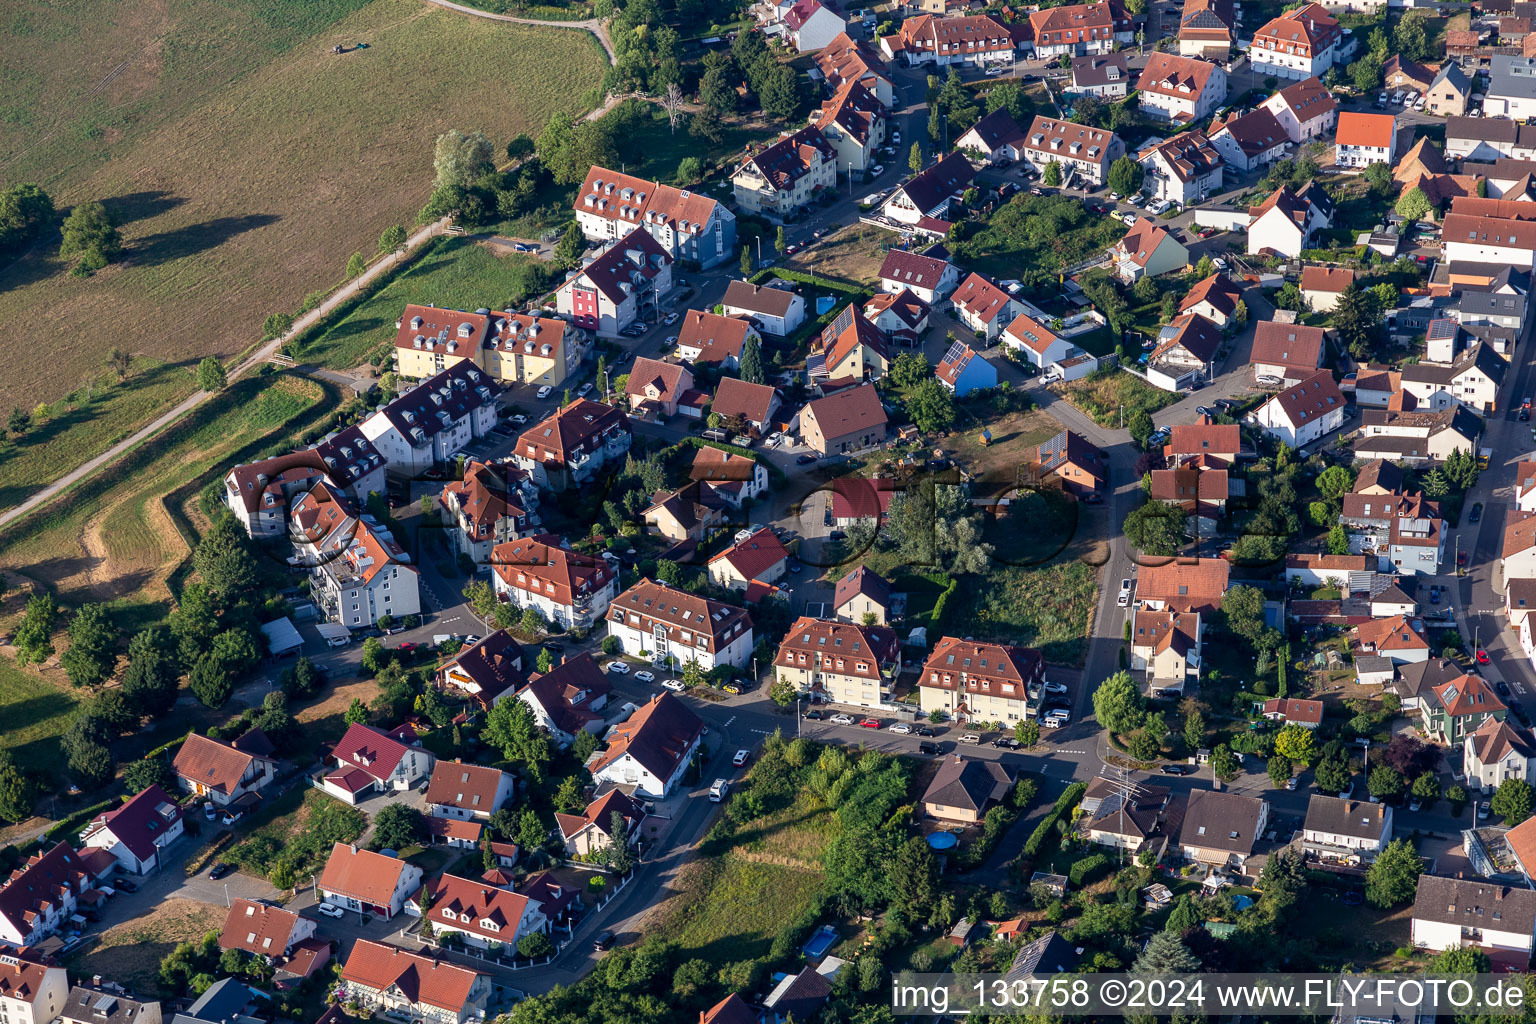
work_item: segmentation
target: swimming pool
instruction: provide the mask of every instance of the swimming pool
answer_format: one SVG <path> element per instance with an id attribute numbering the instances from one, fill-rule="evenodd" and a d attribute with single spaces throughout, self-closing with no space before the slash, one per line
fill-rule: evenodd
<path id="1" fill-rule="evenodd" d="M 814 959 L 824 956 L 837 940 L 837 934 L 834 928 L 828 925 L 822 925 L 802 947 L 802 951 L 806 957 Z"/>

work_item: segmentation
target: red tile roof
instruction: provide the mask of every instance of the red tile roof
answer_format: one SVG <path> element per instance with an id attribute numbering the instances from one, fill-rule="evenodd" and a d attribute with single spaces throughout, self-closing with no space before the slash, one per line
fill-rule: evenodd
<path id="1" fill-rule="evenodd" d="M 1289 423 L 1296 427 L 1322 417 L 1335 410 L 1342 410 L 1346 402 L 1330 370 L 1321 370 L 1278 394 L 1270 401 L 1278 404 Z"/>
<path id="2" fill-rule="evenodd" d="M 1237 302 L 1241 299 L 1241 289 L 1221 272 L 1216 272 L 1196 284 L 1186 296 L 1179 308 L 1180 312 L 1187 312 L 1200 302 L 1208 302 L 1219 311 L 1229 317 L 1234 314 Z"/>
<path id="3" fill-rule="evenodd" d="M 627 754 L 658 779 L 669 780 L 702 733 L 704 723 L 684 702 L 669 693 L 662 693 L 654 697 L 626 720 L 612 727 L 609 733 L 609 745 L 591 765 L 591 771 L 595 774 Z"/>
<path id="4" fill-rule="evenodd" d="M 226 949 L 239 949 L 257 955 L 280 958 L 294 939 L 294 933 L 301 917 L 292 911 L 247 899 L 233 899 L 218 941 L 220 947 Z"/>
<path id="5" fill-rule="evenodd" d="M 486 975 L 481 972 L 366 939 L 357 939 L 340 976 L 343 981 L 381 992 L 396 986 L 410 1003 L 428 1005 L 457 1014 L 469 1003 L 476 981 Z"/>
<path id="6" fill-rule="evenodd" d="M 882 667 L 889 669 L 900 663 L 900 641 L 893 629 L 883 626 L 869 626 L 802 616 L 791 626 L 780 644 L 774 660 L 775 666 L 804 669 L 873 680 L 880 678 Z"/>
<path id="7" fill-rule="evenodd" d="M 980 274 L 974 272 L 965 279 L 951 296 L 951 302 L 955 307 L 963 309 L 983 323 L 989 323 L 997 316 L 1009 311 L 1011 300 L 1007 293 Z"/>
<path id="8" fill-rule="evenodd" d="M 617 576 L 607 560 L 569 550 L 561 546 L 561 538 L 551 534 L 539 534 L 496 545 L 492 555 L 494 572 L 509 586 L 523 591 L 535 592 L 559 605 L 571 606 L 578 597 L 591 594 L 607 586 Z"/>
<path id="9" fill-rule="evenodd" d="M 623 816 L 627 833 L 631 833 L 645 816 L 643 809 L 626 795 L 622 790 L 615 788 L 589 803 L 581 815 L 556 813 L 555 818 L 563 837 L 567 842 L 585 828 L 592 827 L 612 839 L 611 827 L 613 814 L 618 813 Z"/>
<path id="10" fill-rule="evenodd" d="M 1005 335 L 1039 355 L 1043 355 L 1051 345 L 1060 340 L 1058 336 L 1048 328 L 1026 314 L 1020 313 L 1004 330 Z"/>
<path id="11" fill-rule="evenodd" d="M 1282 698 L 1267 700 L 1262 706 L 1262 710 L 1265 715 L 1279 714 L 1286 722 L 1316 725 L 1322 724 L 1323 706 L 1321 701 Z"/>
<path id="12" fill-rule="evenodd" d="M 338 842 L 333 847 L 318 883 L 319 889 L 344 895 L 373 906 L 387 907 L 391 905 L 400 878 L 407 865 L 401 859 Z"/>
<path id="13" fill-rule="evenodd" d="M 446 927 L 458 929 L 491 941 L 514 942 L 530 901 L 525 896 L 475 880 L 446 873 L 424 887 L 431 899 L 430 917 L 434 924 L 441 923 Z"/>
<path id="14" fill-rule="evenodd" d="M 747 611 L 734 605 L 712 600 L 647 579 L 642 579 L 615 598 L 607 617 L 616 623 L 638 615 L 640 632 L 652 635 L 657 627 L 666 627 L 670 643 L 696 647 L 696 640 L 683 641 L 685 631 L 693 637 L 704 636 L 708 638 L 706 647 L 698 649 L 713 652 L 722 651 L 740 631 L 752 629 L 752 621 Z"/>
<path id="15" fill-rule="evenodd" d="M 832 496 L 831 515 L 834 520 L 853 518 L 868 519 L 882 518 L 888 512 L 891 500 L 897 490 L 896 481 L 889 478 L 840 477 L 832 482 Z"/>
<path id="16" fill-rule="evenodd" d="M 1004 699 L 1027 700 L 1027 687 L 1044 680 L 1044 662 L 1039 650 L 1006 644 L 971 641 L 945 635 L 935 645 L 923 667 L 920 686 L 987 695 Z"/>
<path id="17" fill-rule="evenodd" d="M 833 606 L 837 610 L 855 597 L 862 595 L 879 606 L 889 608 L 891 601 L 890 583 L 872 570 L 860 565 L 837 581 L 835 588 Z"/>
<path id="18" fill-rule="evenodd" d="M 1172 241 L 1172 236 L 1162 227 L 1149 217 L 1141 216 L 1118 244 L 1120 248 L 1130 260 L 1138 266 L 1143 266 L 1165 241 Z"/>
<path id="19" fill-rule="evenodd" d="M 518 435 L 515 454 L 549 465 L 564 465 L 572 455 L 596 447 L 601 437 L 620 432 L 628 433 L 625 414 L 611 406 L 578 398 Z"/>
<path id="20" fill-rule="evenodd" d="M 1304 266 L 1300 282 L 1302 291 L 1314 291 L 1330 293 L 1342 293 L 1355 279 L 1354 271 L 1346 268 L 1334 268 L 1318 266 Z"/>
<path id="21" fill-rule="evenodd" d="M 1159 601 L 1178 611 L 1213 611 L 1219 608 L 1228 586 L 1230 566 L 1226 560 L 1218 558 L 1199 558 L 1193 563 L 1172 562 L 1159 566 L 1143 566 L 1139 575 L 1137 596 L 1145 601 Z"/>
<path id="22" fill-rule="evenodd" d="M 1491 714 L 1508 709 L 1495 693 L 1492 687 L 1479 676 L 1469 674 L 1432 688 L 1449 716 L 1456 717 L 1473 714 Z"/>
<path id="23" fill-rule="evenodd" d="M 1345 145 L 1386 148 L 1391 147 L 1395 131 L 1395 116 L 1390 114 L 1378 114 L 1344 111 L 1339 114 L 1336 139 L 1338 144 Z"/>
<path id="24" fill-rule="evenodd" d="M 0 958 L 0 999 L 14 1000 L 28 1004 L 35 1004 L 40 995 L 49 970 L 63 970 L 23 952 L 8 950 L 6 955 Z M 41 1024 L 39 1012 L 34 1008 L 32 1019 Z"/>
<path id="25" fill-rule="evenodd" d="M 1138 91 L 1197 101 L 1207 86 L 1216 65 L 1208 61 L 1157 51 L 1153 51 L 1139 76 L 1136 86 Z"/>
<path id="26" fill-rule="evenodd" d="M 739 358 L 749 334 L 753 332 L 751 324 L 742 317 L 718 315 L 712 312 L 688 310 L 679 328 L 677 348 L 700 349 L 700 355 L 693 361 L 696 365 L 724 363 L 728 359 Z"/>
<path id="27" fill-rule="evenodd" d="M 710 559 L 709 564 L 724 561 L 729 563 L 744 580 L 751 581 L 787 560 L 789 553 L 772 529 L 763 526 L 748 537 Z"/>
<path id="28" fill-rule="evenodd" d="M 574 203 L 576 211 L 635 226 L 664 225 L 681 234 L 697 234 L 717 211 L 719 202 L 705 194 L 673 187 L 594 165 L 590 168 Z"/>
<path id="29" fill-rule="evenodd" d="M 456 807 L 474 813 L 490 814 L 497 809 L 496 801 L 505 773 L 493 768 L 440 759 L 435 764 L 425 796 L 427 804 Z"/>
<path id="30" fill-rule="evenodd" d="M 1322 360 L 1326 332 L 1321 328 L 1267 321 L 1256 324 L 1251 360 L 1252 364 L 1278 365 L 1291 369 L 1303 370 L 1310 374 L 1317 369 Z"/>
<path id="31" fill-rule="evenodd" d="M 240 749 L 233 744 L 209 738 L 193 732 L 188 735 L 172 762 L 176 773 L 189 781 L 227 795 L 233 793 L 254 761 L 259 760 L 256 754 Z"/>
<path id="32" fill-rule="evenodd" d="M 829 440 L 887 424 L 888 418 L 874 384 L 866 384 L 809 402 L 802 415 L 810 415 L 820 428 L 822 436 Z"/>
<path id="33" fill-rule="evenodd" d="M 1362 647 L 1378 652 L 1429 650 L 1429 645 L 1418 629 L 1417 620 L 1411 621 L 1403 615 L 1397 615 L 1390 618 L 1361 623 L 1355 627 L 1355 638 Z"/>
<path id="34" fill-rule="evenodd" d="M 364 724 L 356 723 L 351 725 L 333 750 L 331 756 L 338 766 L 361 771 L 378 782 L 386 784 L 410 749 L 388 733 Z"/>

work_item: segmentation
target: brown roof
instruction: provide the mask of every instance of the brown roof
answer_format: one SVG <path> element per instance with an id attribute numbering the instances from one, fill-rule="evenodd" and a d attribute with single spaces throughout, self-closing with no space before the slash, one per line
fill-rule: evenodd
<path id="1" fill-rule="evenodd" d="M 1344 268 L 1335 268 L 1316 266 L 1305 266 L 1301 276 L 1301 287 L 1303 291 L 1314 291 L 1332 293 L 1342 293 L 1355 279 L 1354 271 Z"/>
<path id="2" fill-rule="evenodd" d="M 1185 312 L 1203 301 L 1210 304 L 1227 316 L 1232 316 L 1241 297 L 1241 289 L 1221 272 L 1216 272 L 1196 284 L 1182 301 L 1179 308 L 1180 312 Z"/>
<path id="3" fill-rule="evenodd" d="M 1051 46 L 1113 40 L 1115 25 L 1115 19 L 1108 2 L 1059 6 L 1033 12 L 1028 17 L 1037 45 Z"/>
<path id="4" fill-rule="evenodd" d="M 1224 123 L 1218 116 L 1207 135 L 1214 137 L 1225 131 L 1248 157 L 1253 158 L 1288 141 L 1288 135 L 1272 112 L 1266 107 L 1261 106 L 1241 115 L 1229 115 Z M 1252 213 L 1255 219 L 1274 202 L 1273 196 Z M 1278 192 L 1289 192 L 1283 186 Z"/>
<path id="5" fill-rule="evenodd" d="M 522 686 L 525 680 L 522 669 L 522 648 L 505 628 L 494 632 L 467 648 L 462 648 L 456 656 L 444 664 L 438 672 L 440 679 L 449 668 L 456 668 L 465 674 L 479 687 L 478 700 L 487 706 L 503 692 Z"/>
<path id="6" fill-rule="evenodd" d="M 1224 851 L 1246 855 L 1252 852 L 1257 837 L 1257 832 L 1264 801 L 1258 798 L 1225 791 L 1196 789 L 1190 792 L 1178 841 L 1183 846 Z"/>
<path id="7" fill-rule="evenodd" d="M 1377 652 L 1426 650 L 1430 647 L 1420 632 L 1416 621 L 1411 621 L 1403 615 L 1397 615 L 1392 617 L 1358 624 L 1355 628 L 1356 640 L 1363 647 L 1373 649 Z"/>
<path id="8" fill-rule="evenodd" d="M 1261 321 L 1256 326 L 1251 358 L 1252 364 L 1278 365 L 1286 368 L 1305 371 L 1310 374 L 1317 369 L 1322 360 L 1326 332 L 1321 328 L 1295 324 L 1286 324 L 1273 321 Z"/>
<path id="9" fill-rule="evenodd" d="M 440 759 L 435 764 L 425 798 L 427 803 L 456 807 L 466 811 L 483 813 L 488 815 L 496 810 L 496 797 L 505 773 L 493 768 Z"/>
<path id="10" fill-rule="evenodd" d="M 739 994 L 733 993 L 706 1010 L 700 1012 L 699 1024 L 758 1024 L 759 1016 Z"/>
<path id="11" fill-rule="evenodd" d="M 672 263 L 673 259 L 645 228 L 635 228 L 622 238 L 613 243 L 583 267 L 571 281 L 586 280 L 614 304 L 621 304 L 631 295 L 635 275 L 653 279 L 661 268 Z"/>
<path id="12" fill-rule="evenodd" d="M 220 947 L 226 949 L 240 949 L 253 954 L 280 958 L 293 940 L 293 932 L 300 919 L 298 914 L 279 907 L 238 897 L 232 903 L 218 942 Z"/>
<path id="13" fill-rule="evenodd" d="M 574 203 L 575 210 L 637 227 L 652 224 L 662 224 L 681 234 L 698 234 L 718 208 L 717 201 L 703 193 L 673 187 L 594 165 L 590 168 Z"/>
<path id="14" fill-rule="evenodd" d="M 942 276 L 951 265 L 948 261 L 937 257 L 892 247 L 887 253 L 878 276 L 885 281 L 893 281 L 904 286 L 911 286 L 931 290 L 938 285 Z"/>
<path id="15" fill-rule="evenodd" d="M 1213 611 L 1219 608 L 1228 586 L 1230 566 L 1226 560 L 1218 558 L 1200 558 L 1193 563 L 1172 562 L 1159 566 L 1144 566 L 1139 574 L 1138 595 L 1141 599 L 1159 601 L 1178 611 Z"/>
<path id="16" fill-rule="evenodd" d="M 692 375 L 683 365 L 645 357 L 638 357 L 627 376 L 627 396 L 632 404 L 650 400 L 646 388 L 654 386 L 659 394 L 658 401 L 676 400 L 692 383 Z"/>
<path id="17" fill-rule="evenodd" d="M 837 152 L 815 124 L 807 126 L 780 138 L 754 153 L 748 155 L 744 163 L 752 165 L 763 178 L 776 190 L 788 190 L 823 161 L 836 161 Z"/>
<path id="18" fill-rule="evenodd" d="M 357 939 L 340 976 L 342 980 L 379 991 L 397 987 L 409 1003 L 429 1005 L 458 1014 L 468 1002 L 475 983 L 484 973 L 367 939 Z"/>
<path id="19" fill-rule="evenodd" d="M 722 301 L 723 306 L 743 309 L 752 312 L 783 318 L 788 314 L 796 294 L 791 290 L 752 284 L 746 281 L 732 280 L 728 285 Z"/>
<path id="20" fill-rule="evenodd" d="M 335 842 L 318 883 L 320 889 L 345 895 L 367 904 L 385 907 L 390 906 L 401 874 L 406 866 L 405 862 L 397 858 L 342 843 Z"/>
<path id="21" fill-rule="evenodd" d="M 845 32 L 840 34 L 816 54 L 815 61 L 830 86 L 835 89 L 843 82 L 873 78 L 890 81 L 890 75 L 884 61 L 873 47 L 861 40 L 854 40 Z"/>
<path id="22" fill-rule="evenodd" d="M 1338 571 L 1364 571 L 1373 560 L 1363 555 L 1342 555 L 1311 553 L 1287 554 L 1286 561 L 1286 569 L 1316 569 Z"/>
<path id="23" fill-rule="evenodd" d="M 731 377 L 721 377 L 710 410 L 726 417 L 738 415 L 751 422 L 767 424 L 776 391 L 772 386 L 755 384 Z"/>
<path id="24" fill-rule="evenodd" d="M 1536 817 L 1530 817 L 1505 834 L 1505 840 L 1514 855 L 1528 875 L 1536 876 Z"/>
<path id="25" fill-rule="evenodd" d="M 957 754 L 943 760 L 921 799 L 924 804 L 929 804 L 970 809 L 978 815 L 983 814 L 989 805 L 1002 797 L 1012 784 L 1012 778 L 1006 769 L 995 761 L 965 758 Z"/>
<path id="26" fill-rule="evenodd" d="M 1529 732 L 1518 727 L 1509 721 L 1489 718 L 1467 737 L 1467 742 L 1471 744 L 1479 761 L 1485 764 L 1497 762 L 1514 753 L 1528 760 L 1536 757 L 1536 743 Z"/>
<path id="27" fill-rule="evenodd" d="M 1490 714 L 1507 709 L 1489 684 L 1479 676 L 1468 674 L 1432 688 L 1447 714 L 1456 717 L 1473 714 Z"/>
<path id="28" fill-rule="evenodd" d="M 1074 122 L 1038 115 L 1031 124 L 1025 144 L 1026 148 L 1037 151 L 1040 155 L 1057 156 L 1070 156 L 1076 159 L 1091 160 L 1102 163 L 1115 139 L 1113 132 L 1081 125 Z"/>
<path id="29" fill-rule="evenodd" d="M 1415 920 L 1458 926 L 1465 929 L 1489 930 L 1529 935 L 1536 931 L 1536 891 L 1502 885 L 1482 879 L 1451 878 L 1420 874 L 1412 915 Z"/>
<path id="30" fill-rule="evenodd" d="M 1345 403 L 1343 395 L 1329 370 L 1323 369 L 1272 397 L 1269 402 L 1277 403 L 1291 424 L 1297 426 L 1323 416 L 1336 409 L 1342 409 Z"/>
<path id="31" fill-rule="evenodd" d="M 1152 354 L 1154 360 L 1176 348 L 1182 348 L 1200 362 L 1210 362 L 1219 350 L 1222 340 L 1221 328 L 1199 313 L 1183 313 L 1167 325 L 1176 332 L 1159 344 Z"/>
<path id="32" fill-rule="evenodd" d="M 1027 700 L 1027 687 L 1044 680 L 1044 660 L 1039 650 L 1006 644 L 972 641 L 945 635 L 937 643 L 924 664 L 920 685 L 942 689 L 984 694 L 1006 699 Z"/>
<path id="33" fill-rule="evenodd" d="M 810 415 L 817 424 L 824 438 L 831 439 L 879 426 L 882 427 L 889 421 L 874 384 L 867 384 L 838 392 L 830 396 L 814 400 L 805 407 L 804 415 Z"/>
<path id="34" fill-rule="evenodd" d="M 751 581 L 768 572 L 776 566 L 789 560 L 789 553 L 772 529 L 761 527 L 750 535 L 709 559 L 708 565 L 720 561 L 730 564 L 743 579 Z"/>
<path id="35" fill-rule="evenodd" d="M 449 911 L 454 915 L 453 927 L 493 941 L 503 941 L 514 936 L 527 910 L 529 897 L 479 881 L 445 873 L 436 880 L 425 885 L 424 889 L 431 897 L 431 916 L 442 917 Z M 487 928 L 483 921 L 490 921 L 495 927 Z"/>
<path id="36" fill-rule="evenodd" d="M 899 293 L 881 292 L 875 295 L 865 303 L 863 308 L 865 316 L 872 321 L 876 321 L 880 313 L 890 310 L 908 329 L 916 330 L 930 312 L 929 306 L 904 286 Z"/>
<path id="37" fill-rule="evenodd" d="M 1254 34 L 1254 44 L 1276 49 L 1294 48 L 1296 52 L 1312 56 L 1319 55 L 1342 34 L 1338 22 L 1318 3 L 1308 3 L 1302 7 L 1285 12 L 1268 22 Z"/>
<path id="38" fill-rule="evenodd" d="M 1536 513 L 1511 509 L 1506 514 L 1506 520 L 1501 557 L 1507 558 L 1536 545 Z"/>
<path id="39" fill-rule="evenodd" d="M 693 647 L 697 641 L 683 641 L 683 633 L 707 637 L 708 646 L 703 650 L 720 651 L 741 631 L 752 629 L 752 620 L 745 609 L 673 588 L 665 584 L 643 578 L 615 598 L 607 616 L 612 621 L 630 620 L 630 626 L 652 636 L 658 625 L 666 627 L 670 643 Z M 637 615 L 639 624 L 632 622 Z"/>
<path id="40" fill-rule="evenodd" d="M 627 431 L 627 420 L 624 414 L 614 407 L 578 398 L 519 435 L 515 449 L 516 454 L 547 464 L 562 465 L 573 455 L 595 446 L 598 438 L 610 432 Z"/>
<path id="41" fill-rule="evenodd" d="M 1192 649 L 1199 630 L 1199 616 L 1193 613 L 1139 609 L 1134 614 L 1132 644 L 1135 648 L 1150 647 L 1159 652 L 1176 645 Z"/>
<path id="42" fill-rule="evenodd" d="M 528 480 L 528 472 L 508 463 L 490 464 L 471 458 L 464 466 L 462 479 L 446 483 L 439 501 L 449 509 L 448 496 L 453 495 L 461 515 L 474 539 L 487 539 L 494 536 L 498 524 L 504 518 L 525 519 L 528 513 L 521 491 L 521 484 Z"/>
<path id="43" fill-rule="evenodd" d="M 831 99 L 822 104 L 817 125 L 823 132 L 828 132 L 834 125 L 862 145 L 867 144 L 873 134 L 874 126 L 886 116 L 886 109 L 861 82 L 851 80 L 843 83 Z"/>
<path id="44" fill-rule="evenodd" d="M 270 760 L 239 748 L 233 744 L 211 739 L 193 732 L 189 733 L 173 761 L 173 767 L 178 775 L 213 790 L 227 795 L 233 793 L 254 760 Z"/>
<path id="45" fill-rule="evenodd" d="M 1204 91 L 1216 66 L 1208 61 L 1157 51 L 1153 51 L 1140 75 L 1136 87 L 1139 91 L 1181 98 L 1197 99 Z"/>
<path id="46" fill-rule="evenodd" d="M 893 629 L 883 626 L 872 626 L 801 616 L 789 628 L 775 655 L 774 665 L 789 668 L 819 669 L 824 672 L 875 680 L 880 678 L 882 666 L 888 670 L 899 663 L 900 643 Z"/>
<path id="47" fill-rule="evenodd" d="M 689 309 L 679 327 L 677 348 L 698 348 L 701 354 L 694 360 L 695 364 L 709 364 L 722 363 L 729 358 L 739 358 L 752 327 L 746 319 L 738 316 L 727 316 Z"/>
<path id="48" fill-rule="evenodd" d="M 561 538 L 551 534 L 539 534 L 495 545 L 492 555 L 494 572 L 510 587 L 525 591 L 534 591 L 557 604 L 571 606 L 578 598 L 602 589 L 617 576 L 606 560 L 561 547 Z"/>
<path id="49" fill-rule="evenodd" d="M 1314 794 L 1310 796 L 1303 829 L 1337 835 L 1343 835 L 1366 840 L 1386 840 L 1385 804 Z"/>
<path id="50" fill-rule="evenodd" d="M 613 814 L 618 813 L 624 817 L 627 831 L 632 831 L 645 815 L 643 809 L 621 790 L 616 787 L 589 803 L 581 815 L 557 813 L 555 817 L 564 839 L 569 840 L 582 830 L 590 826 L 613 838 L 610 828 Z"/>
<path id="51" fill-rule="evenodd" d="M 34 1004 L 41 993 L 49 969 L 62 970 L 30 955 L 19 951 L 8 951 L 7 955 L 0 958 L 0 999 L 16 1000 L 23 1003 Z M 34 1021 L 40 1015 L 34 1010 Z"/>
<path id="52" fill-rule="evenodd" d="M 1262 713 L 1266 715 L 1278 715 L 1288 722 L 1316 725 L 1322 724 L 1323 706 L 1321 701 L 1285 698 L 1275 698 L 1264 702 L 1262 706 Z"/>
<path id="53" fill-rule="evenodd" d="M 1139 266 L 1145 266 L 1147 261 L 1165 241 L 1171 241 L 1173 237 L 1150 217 L 1139 217 L 1119 243 L 1120 248 L 1132 262 Z"/>
<path id="54" fill-rule="evenodd" d="M 1303 124 L 1336 109 L 1337 105 L 1331 94 L 1318 78 L 1314 76 L 1280 89 L 1277 95 L 1283 99 L 1286 105 Z"/>
<path id="55" fill-rule="evenodd" d="M 834 594 L 833 608 L 840 608 L 855 597 L 861 595 L 883 607 L 889 607 L 891 594 L 890 583 L 874 571 L 860 565 L 837 581 Z"/>
<path id="56" fill-rule="evenodd" d="M 623 722 L 611 727 L 608 746 L 591 766 L 593 774 L 627 754 L 656 777 L 664 780 L 670 778 L 703 730 L 703 722 L 684 702 L 669 693 L 663 693 L 654 697 Z"/>
<path id="57" fill-rule="evenodd" d="M 980 274 L 974 272 L 965 279 L 951 296 L 952 305 L 963 308 L 984 323 L 989 322 L 998 315 L 1007 311 L 1011 302 L 1007 293 Z"/>
<path id="58" fill-rule="evenodd" d="M 535 675 L 517 695 L 522 699 L 530 699 L 543 709 L 557 730 L 574 736 L 600 717 L 588 709 L 600 698 L 606 698 L 612 691 L 611 683 L 590 653 L 582 652 L 555 665 L 549 672 Z"/>

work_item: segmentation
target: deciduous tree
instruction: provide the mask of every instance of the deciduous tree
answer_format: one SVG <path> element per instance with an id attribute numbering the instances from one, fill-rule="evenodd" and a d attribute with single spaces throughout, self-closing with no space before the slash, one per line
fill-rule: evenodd
<path id="1" fill-rule="evenodd" d="M 1531 815 L 1533 799 L 1532 788 L 1524 779 L 1513 778 L 1501 782 L 1491 800 L 1491 810 L 1501 816 L 1507 826 L 1512 827 L 1526 820 Z"/>
<path id="2" fill-rule="evenodd" d="M 1378 855 L 1368 872 L 1366 886 L 1366 899 L 1374 908 L 1387 909 L 1412 899 L 1417 889 L 1418 880 L 1425 866 L 1408 839 L 1398 838 L 1391 841 Z"/>
<path id="3" fill-rule="evenodd" d="M 75 257 L 75 264 L 71 272 L 79 276 L 86 276 L 105 267 L 122 252 L 121 238 L 106 208 L 100 202 L 84 202 L 75 206 L 64 222 L 60 256 L 64 258 Z"/>
<path id="4" fill-rule="evenodd" d="M 71 644 L 61 658 L 61 664 L 73 686 L 97 687 L 109 678 L 116 663 L 115 644 L 118 632 L 103 604 L 85 604 L 78 610 L 67 631 Z"/>
<path id="5" fill-rule="evenodd" d="M 1145 699 L 1136 683 L 1126 671 L 1119 671 L 1106 678 L 1094 691 L 1093 700 L 1095 717 L 1101 725 L 1112 733 L 1125 734 L 1139 727 L 1145 718 Z"/>

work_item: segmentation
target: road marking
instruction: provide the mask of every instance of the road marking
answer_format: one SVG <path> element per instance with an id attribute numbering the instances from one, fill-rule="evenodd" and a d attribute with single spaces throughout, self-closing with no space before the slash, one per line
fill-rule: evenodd
<path id="1" fill-rule="evenodd" d="M 733 715 L 721 724 L 721 728 L 725 728 L 730 726 L 735 720 L 737 716 Z"/>

